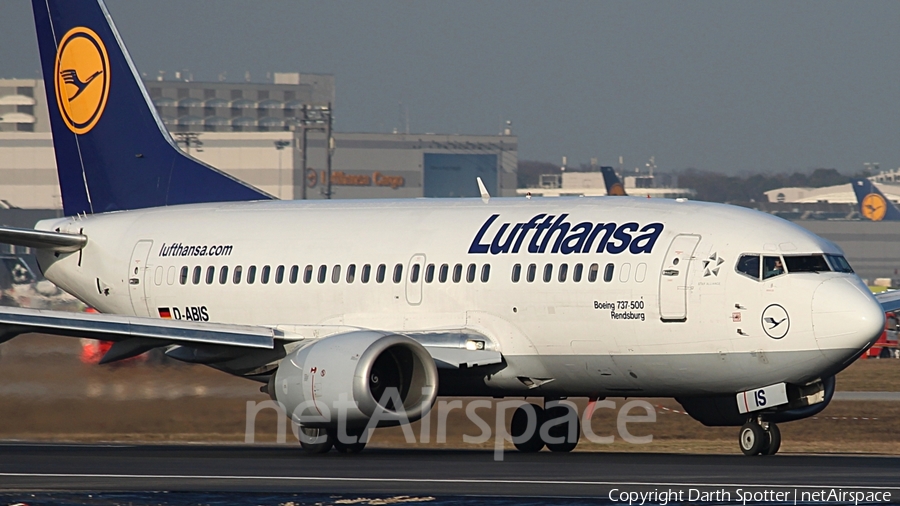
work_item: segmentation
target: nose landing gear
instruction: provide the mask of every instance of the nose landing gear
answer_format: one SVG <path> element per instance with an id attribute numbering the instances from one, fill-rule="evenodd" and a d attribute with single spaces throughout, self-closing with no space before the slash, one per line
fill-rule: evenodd
<path id="1" fill-rule="evenodd" d="M 780 430 L 776 424 L 771 422 L 761 422 L 755 419 L 750 419 L 742 427 L 739 434 L 739 443 L 741 450 L 744 454 L 749 456 L 760 455 L 775 455 L 780 448 L 781 442 L 781 437 Z"/>

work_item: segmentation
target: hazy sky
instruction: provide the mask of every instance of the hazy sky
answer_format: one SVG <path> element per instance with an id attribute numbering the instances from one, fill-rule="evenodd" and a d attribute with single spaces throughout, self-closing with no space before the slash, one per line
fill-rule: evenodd
<path id="1" fill-rule="evenodd" d="M 408 111 L 411 132 L 497 134 L 503 120 L 511 120 L 519 141 L 519 158 L 557 162 L 566 154 L 572 166 L 594 158 L 613 166 L 622 155 L 627 168 L 642 164 L 653 154 L 660 169 L 697 168 L 730 172 L 791 171 L 827 166 L 848 173 L 862 169 L 865 162 L 880 162 L 882 168 L 900 168 L 900 1 L 835 2 L 831 1 L 556 2 L 544 1 L 290 1 L 108 0 L 109 9 L 140 71 L 154 76 L 159 70 L 191 69 L 196 80 L 214 80 L 224 71 L 230 80 L 242 80 L 247 70 L 256 81 L 277 70 L 336 75 L 336 128 L 341 131 L 386 132 L 401 126 L 400 102 Z M 40 74 L 29 1 L 1 0 L 0 5 L 0 77 L 32 77 Z"/>

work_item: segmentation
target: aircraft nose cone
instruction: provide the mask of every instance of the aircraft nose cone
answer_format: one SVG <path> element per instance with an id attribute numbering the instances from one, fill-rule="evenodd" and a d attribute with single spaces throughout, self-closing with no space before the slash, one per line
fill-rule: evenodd
<path id="1" fill-rule="evenodd" d="M 827 354 L 844 351 L 850 356 L 867 347 L 879 337 L 884 328 L 884 313 L 881 306 L 867 289 L 860 284 L 846 278 L 835 278 L 823 282 L 814 292 L 812 304 L 812 318 L 814 334 L 820 349 Z"/>

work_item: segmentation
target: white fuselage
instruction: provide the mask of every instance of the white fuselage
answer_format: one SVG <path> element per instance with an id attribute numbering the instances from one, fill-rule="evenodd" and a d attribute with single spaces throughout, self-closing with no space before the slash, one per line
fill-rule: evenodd
<path id="1" fill-rule="evenodd" d="M 47 278 L 102 312 L 278 327 L 287 338 L 327 336 L 329 329 L 355 327 L 411 333 L 459 328 L 483 334 L 505 358 L 506 366 L 459 394 L 520 394 L 532 387 L 542 395 L 624 395 L 669 396 L 735 392 L 779 382 L 803 383 L 840 370 L 881 331 L 881 308 L 856 275 L 836 272 L 788 273 L 761 282 L 735 271 L 739 255 L 843 254 L 837 246 L 786 221 L 746 209 L 713 204 L 632 198 L 539 199 L 352 201 L 317 203 L 286 201 L 177 206 L 41 222 L 40 229 L 85 234 L 89 239 L 84 251 L 58 256 L 45 252 L 38 259 Z M 766 333 L 764 317 L 774 303 L 789 315 L 787 334 L 774 338 Z"/>

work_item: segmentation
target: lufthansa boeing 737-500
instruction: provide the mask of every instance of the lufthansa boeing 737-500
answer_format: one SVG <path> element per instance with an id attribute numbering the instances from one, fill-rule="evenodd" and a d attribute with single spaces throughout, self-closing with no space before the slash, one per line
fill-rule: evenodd
<path id="1" fill-rule="evenodd" d="M 34 230 L 0 228 L 1 242 L 34 247 L 44 276 L 101 313 L 85 314 L 0 307 L 0 342 L 31 331 L 114 341 L 103 362 L 114 362 L 159 347 L 172 359 L 202 364 L 261 383 L 300 427 L 301 443 L 308 452 L 360 451 L 369 427 L 409 423 L 427 415 L 438 396 L 542 397 L 547 408 L 525 403 L 513 413 L 510 433 L 520 451 L 570 451 L 577 445 L 580 419 L 558 400 L 573 397 L 674 397 L 694 419 L 708 426 L 737 426 L 741 451 L 751 456 L 776 454 L 782 439 L 777 424 L 814 416 L 831 402 L 837 374 L 863 353 L 882 333 L 885 310 L 900 306 L 891 293 L 877 300 L 853 271 L 838 246 L 787 221 L 752 210 L 710 203 L 644 198 L 510 198 L 343 201 L 280 201 L 180 152 L 163 126 L 104 4 L 95 0 L 32 0 L 65 217 L 38 222 Z"/>

